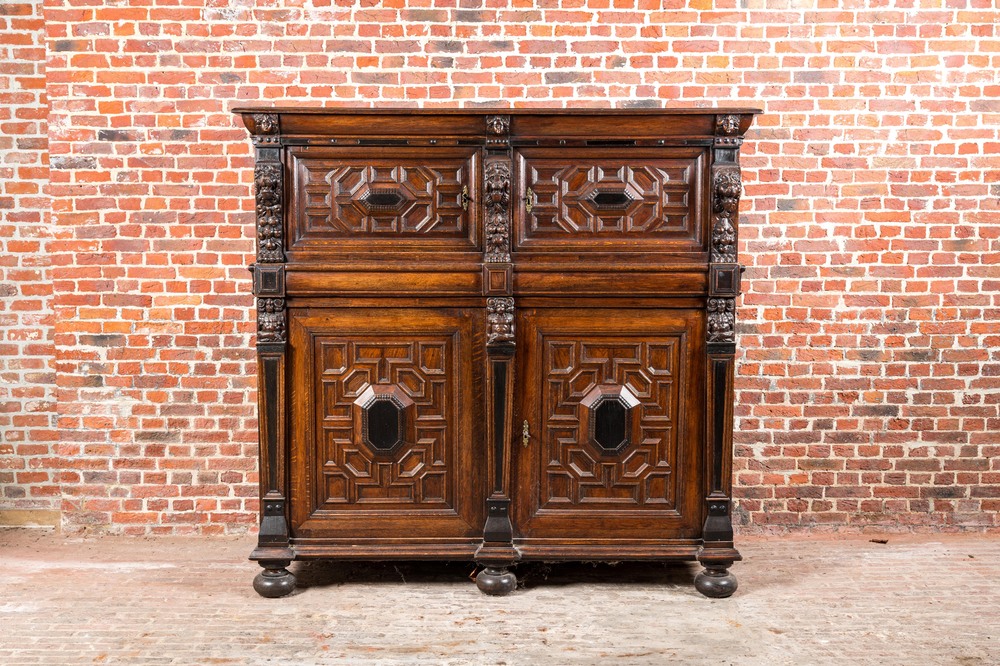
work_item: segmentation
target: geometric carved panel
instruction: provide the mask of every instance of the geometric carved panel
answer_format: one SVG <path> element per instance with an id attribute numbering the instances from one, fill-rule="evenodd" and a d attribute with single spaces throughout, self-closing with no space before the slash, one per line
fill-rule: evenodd
<path id="1" fill-rule="evenodd" d="M 301 240 L 336 239 L 374 240 L 379 239 L 468 240 L 470 236 L 470 213 L 474 211 L 469 189 L 475 187 L 473 175 L 476 166 L 468 154 L 425 155 L 412 157 L 402 152 L 387 156 L 376 156 L 368 152 L 339 151 L 321 156 L 296 155 L 294 159 L 296 197 L 292 227 L 292 245 Z"/>
<path id="2" fill-rule="evenodd" d="M 700 155 L 671 158 L 642 157 L 629 159 L 583 155 L 572 160 L 563 155 L 535 155 L 526 149 L 519 153 L 522 195 L 525 199 L 519 212 L 518 245 L 531 247 L 591 245 L 586 249 L 600 249 L 600 243 L 608 243 L 626 250 L 640 246 L 661 245 L 666 241 L 698 241 L 700 234 L 696 203 L 696 190 L 703 162 Z"/>
<path id="3" fill-rule="evenodd" d="M 401 335 L 386 336 L 316 337 L 314 355 L 320 400 L 317 405 L 317 424 L 321 449 L 321 474 L 325 481 L 325 495 L 321 489 L 320 503 L 351 504 L 371 504 L 386 503 L 446 508 L 452 507 L 449 465 L 449 424 L 453 422 L 452 406 L 455 372 L 452 366 L 452 337 L 421 334 L 417 340 Z M 371 422 L 373 416 L 380 419 L 378 424 Z"/>
<path id="4" fill-rule="evenodd" d="M 541 507 L 567 509 L 569 504 L 583 508 L 606 504 L 663 509 L 675 502 L 673 483 L 677 438 L 679 336 L 605 337 L 587 335 L 584 343 L 577 336 L 544 336 L 542 340 L 542 369 L 545 388 L 542 397 L 544 468 L 541 477 Z M 608 434 L 597 433 L 596 418 L 609 419 Z M 600 406 L 611 401 L 622 409 Z M 620 436 L 611 433 L 625 427 Z"/>

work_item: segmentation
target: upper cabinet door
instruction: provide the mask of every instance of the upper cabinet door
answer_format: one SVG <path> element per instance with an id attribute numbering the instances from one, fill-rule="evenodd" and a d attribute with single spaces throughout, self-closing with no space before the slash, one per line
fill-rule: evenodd
<path id="1" fill-rule="evenodd" d="M 515 251 L 628 252 L 695 252 L 704 250 L 704 229 L 708 214 L 701 202 L 708 165 L 706 149 L 701 147 L 634 148 L 552 147 L 524 147 L 516 150 L 517 189 L 514 200 Z"/>
<path id="2" fill-rule="evenodd" d="M 289 211 L 289 251 L 343 256 L 361 252 L 411 252 L 417 250 L 478 251 L 481 247 L 478 215 L 479 185 L 479 149 L 475 147 L 418 148 L 393 146 L 352 147 L 299 146 L 288 149 L 292 198 Z"/>

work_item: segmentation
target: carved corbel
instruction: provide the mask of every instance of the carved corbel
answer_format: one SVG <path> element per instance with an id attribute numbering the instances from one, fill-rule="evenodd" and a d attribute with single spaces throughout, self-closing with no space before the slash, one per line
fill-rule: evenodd
<path id="1" fill-rule="evenodd" d="M 284 298 L 257 298 L 257 305 L 258 343 L 286 343 L 286 323 L 285 302 Z"/>
<path id="2" fill-rule="evenodd" d="M 254 143 L 258 145 L 278 143 L 279 127 L 279 118 L 277 114 L 265 113 L 256 113 L 252 115 L 252 123 L 253 139 Z"/>
<path id="3" fill-rule="evenodd" d="M 490 115 L 485 118 L 487 134 L 487 145 L 491 147 L 506 147 L 509 143 L 510 121 L 510 115 Z"/>
<path id="4" fill-rule="evenodd" d="M 739 115 L 733 114 L 724 114 L 716 117 L 714 146 L 719 147 L 731 147 L 738 148 L 742 143 L 742 138 L 739 134 L 741 120 Z"/>

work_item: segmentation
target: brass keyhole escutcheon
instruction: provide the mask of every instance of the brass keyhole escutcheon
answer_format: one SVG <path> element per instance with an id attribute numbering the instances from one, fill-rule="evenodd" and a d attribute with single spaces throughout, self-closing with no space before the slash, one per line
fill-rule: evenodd
<path id="1" fill-rule="evenodd" d="M 469 202 L 471 199 L 468 192 L 468 185 L 464 185 L 462 190 L 461 197 L 461 205 L 464 211 L 467 211 Z"/>
<path id="2" fill-rule="evenodd" d="M 529 424 L 527 420 L 523 421 L 522 436 L 522 443 L 523 447 L 527 447 L 529 445 L 531 436 L 530 433 Z"/>
<path id="3" fill-rule="evenodd" d="M 530 214 L 532 210 L 533 206 L 534 192 L 529 186 L 526 191 L 525 202 L 526 200 L 525 208 L 526 212 Z"/>

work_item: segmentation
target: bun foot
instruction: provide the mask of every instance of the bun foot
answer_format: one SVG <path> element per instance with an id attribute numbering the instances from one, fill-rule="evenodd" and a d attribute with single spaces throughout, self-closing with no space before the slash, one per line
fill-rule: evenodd
<path id="1" fill-rule="evenodd" d="M 267 598 L 276 598 L 285 596 L 294 592 L 296 581 L 295 576 L 285 568 L 290 562 L 281 562 L 279 563 L 270 563 L 253 579 L 253 588 L 261 596 Z"/>
<path id="2" fill-rule="evenodd" d="M 737 590 L 738 584 L 736 577 L 724 567 L 707 567 L 702 571 L 698 573 L 694 581 L 695 588 L 706 597 L 715 598 L 728 598 Z"/>
<path id="3" fill-rule="evenodd" d="M 486 567 L 477 575 L 476 580 L 477 586 L 481 592 L 489 595 L 498 596 L 507 595 L 515 589 L 517 581 L 515 575 L 504 568 Z"/>

